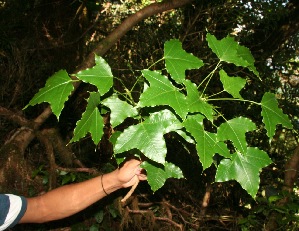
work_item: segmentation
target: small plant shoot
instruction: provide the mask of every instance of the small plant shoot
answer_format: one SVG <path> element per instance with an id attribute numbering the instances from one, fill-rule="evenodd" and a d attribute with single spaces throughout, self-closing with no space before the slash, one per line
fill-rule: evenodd
<path id="1" fill-rule="evenodd" d="M 215 181 L 220 182 L 235 180 L 254 198 L 259 188 L 261 169 L 272 163 L 267 153 L 256 147 L 249 147 L 246 138 L 246 133 L 257 130 L 256 124 L 248 118 L 237 116 L 231 119 L 226 119 L 212 103 L 216 100 L 234 100 L 257 105 L 261 107 L 261 115 L 269 140 L 273 136 L 278 124 L 290 129 L 292 125 L 288 118 L 279 107 L 274 94 L 269 92 L 265 93 L 260 103 L 244 99 L 239 92 L 246 86 L 246 79 L 236 76 L 230 76 L 220 67 L 225 63 L 233 64 L 239 67 L 246 68 L 259 78 L 259 74 L 254 65 L 254 59 L 248 48 L 240 45 L 229 36 L 220 40 L 208 33 L 206 39 L 211 51 L 218 57 L 218 63 L 213 71 L 207 76 L 203 78 L 206 83 L 210 83 L 216 75 L 223 85 L 223 90 L 229 94 L 231 98 L 222 99 L 206 94 L 207 84 L 197 84 L 186 78 L 186 70 L 199 69 L 204 66 L 204 62 L 199 58 L 184 50 L 180 41 L 174 39 L 164 43 L 164 55 L 159 62 L 165 62 L 165 70 L 156 70 L 146 69 L 141 71 L 146 87 L 140 91 L 140 96 L 136 103 L 132 98 L 131 91 L 124 86 L 124 93 L 120 94 L 113 87 L 113 75 L 110 67 L 103 58 L 95 56 L 95 67 L 72 74 L 82 81 L 93 85 L 99 90 L 90 93 L 87 103 L 86 111 L 82 114 L 82 118 L 77 122 L 71 142 L 76 142 L 90 134 L 95 145 L 99 143 L 103 135 L 104 120 L 100 109 L 104 108 L 110 112 L 110 122 L 115 132 L 111 139 L 114 149 L 114 156 L 120 164 L 128 154 L 144 155 L 147 160 L 143 162 L 142 167 L 147 170 L 149 184 L 154 192 L 163 186 L 168 178 L 184 178 L 183 174 L 180 168 L 171 163 L 166 161 L 167 152 L 165 134 L 176 132 L 187 142 L 192 143 L 196 146 L 197 154 L 204 170 L 208 168 L 215 163 L 213 159 L 215 153 L 223 157 L 217 166 Z M 26 107 L 45 102 L 49 103 L 58 120 L 68 98 L 73 90 L 73 79 L 64 71 L 59 71 L 48 79 L 45 86 L 33 98 Z M 204 124 L 205 119 L 215 126 L 213 132 L 206 130 Z M 214 119 L 224 117 L 220 125 L 214 125 Z M 128 117 L 134 118 L 132 124 L 128 124 Z M 233 146 L 233 151 L 227 147 L 227 141 Z M 126 120 L 126 128 L 122 129 L 122 123 Z"/>

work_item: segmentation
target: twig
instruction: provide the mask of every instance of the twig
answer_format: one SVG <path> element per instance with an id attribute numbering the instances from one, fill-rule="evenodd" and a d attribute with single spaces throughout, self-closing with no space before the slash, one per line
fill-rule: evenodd
<path id="1" fill-rule="evenodd" d="M 33 125 L 31 121 L 27 120 L 21 113 L 22 112 L 18 112 L 10 110 L 1 106 L 0 107 L 0 116 L 1 116 L 21 126 L 23 126 L 29 129 L 32 129 Z"/>
<path id="2" fill-rule="evenodd" d="M 172 214 L 169 206 L 164 206 L 164 208 L 166 211 L 167 216 L 171 221 L 172 219 Z M 165 199 L 163 197 L 163 201 L 162 201 L 164 205 L 168 205 L 165 203 L 167 203 Z"/>
<path id="3" fill-rule="evenodd" d="M 124 205 L 126 201 L 129 197 L 130 197 L 136 188 L 139 182 L 139 178 L 135 183 L 130 190 L 121 201 Z"/>
<path id="4" fill-rule="evenodd" d="M 169 223 L 178 228 L 182 231 L 183 229 L 183 225 L 181 224 L 179 224 L 168 218 L 162 217 L 155 217 L 155 220 L 163 221 Z"/>
<path id="5" fill-rule="evenodd" d="M 210 183 L 209 182 L 206 188 L 206 192 L 203 199 L 201 208 L 200 215 L 201 216 L 203 217 L 206 213 L 207 207 L 208 207 L 211 195 L 212 187 Z"/>
<path id="6" fill-rule="evenodd" d="M 84 172 L 92 174 L 99 174 L 99 173 L 96 169 L 90 168 L 67 168 L 56 166 L 56 169 L 61 171 L 70 172 Z"/>
<path id="7" fill-rule="evenodd" d="M 168 218 L 164 217 L 157 217 L 153 216 L 154 220 L 159 221 L 165 222 L 170 224 L 178 228 L 182 231 L 183 229 L 183 225 L 181 224 L 179 224 L 172 220 Z M 150 210 L 134 210 L 128 209 L 129 213 L 138 214 L 145 214 L 152 213 L 152 211 Z"/>

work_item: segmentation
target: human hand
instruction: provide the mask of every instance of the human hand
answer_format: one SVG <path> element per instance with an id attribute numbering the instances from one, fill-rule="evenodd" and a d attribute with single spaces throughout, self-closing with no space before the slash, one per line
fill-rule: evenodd
<path id="1" fill-rule="evenodd" d="M 131 159 L 131 160 L 126 161 L 122 167 L 117 170 L 117 178 L 118 180 L 124 188 L 133 186 L 134 185 L 141 180 L 145 180 L 148 178 L 147 177 L 143 172 L 144 170 L 140 167 L 141 161 L 135 159 Z"/>

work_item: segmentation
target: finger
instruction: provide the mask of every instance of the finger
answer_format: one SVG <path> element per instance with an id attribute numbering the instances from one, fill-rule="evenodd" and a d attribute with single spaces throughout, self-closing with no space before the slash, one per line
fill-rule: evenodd
<path id="1" fill-rule="evenodd" d="M 140 166 L 141 162 L 140 160 L 132 159 L 128 161 L 124 164 L 132 167 L 136 167 L 136 168 Z"/>
<path id="2" fill-rule="evenodd" d="M 135 173 L 136 175 L 140 175 L 142 171 L 142 167 L 141 169 L 140 166 L 137 166 L 136 170 L 135 168 Z"/>
<path id="3" fill-rule="evenodd" d="M 147 180 L 147 176 L 143 174 L 139 175 L 138 174 L 138 179 L 142 181 Z"/>

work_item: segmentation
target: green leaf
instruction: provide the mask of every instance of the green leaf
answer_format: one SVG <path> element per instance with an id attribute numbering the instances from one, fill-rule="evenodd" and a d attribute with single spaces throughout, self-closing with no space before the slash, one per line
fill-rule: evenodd
<path id="1" fill-rule="evenodd" d="M 94 224 L 89 227 L 89 231 L 99 231 L 100 229 L 99 225 L 98 224 Z M 72 230 L 73 230 L 73 229 L 72 228 Z"/>
<path id="2" fill-rule="evenodd" d="M 176 133 L 182 137 L 185 141 L 191 144 L 195 144 L 195 142 L 193 138 L 194 137 L 192 137 L 184 131 L 182 130 L 177 130 Z"/>
<path id="3" fill-rule="evenodd" d="M 259 74 L 254 65 L 254 59 L 249 49 L 245 47 L 240 45 L 235 41 L 233 37 L 227 36 L 227 37 L 220 40 L 217 40 L 215 36 L 208 33 L 206 38 L 209 46 L 212 50 L 217 56 L 220 60 L 226 62 L 235 64 L 237 66 L 247 67 L 250 71 L 252 71 L 255 75 L 259 77 Z"/>
<path id="4" fill-rule="evenodd" d="M 214 154 L 218 153 L 226 157 L 230 157 L 230 156 L 229 152 L 224 143 L 220 142 L 217 141 L 217 134 L 208 132 L 204 130 L 203 123 L 203 121 L 202 123 L 204 117 L 200 115 L 195 115 L 197 116 L 188 116 L 188 117 L 183 123 L 183 124 L 186 129 L 194 138 L 196 142 L 196 147 L 201 164 L 202 162 L 203 170 L 204 170 L 209 167 L 210 167 L 213 162 L 213 158 Z"/>
<path id="5" fill-rule="evenodd" d="M 195 84 L 188 80 L 185 81 L 184 82 L 185 87 L 186 85 L 187 95 L 186 100 L 188 105 L 189 111 L 189 113 L 198 112 L 206 116 L 208 120 L 213 121 L 213 117 L 215 113 L 214 112 L 214 106 L 206 102 L 204 98 L 201 97 L 199 93 Z"/>
<path id="6" fill-rule="evenodd" d="M 104 218 L 104 212 L 105 211 L 101 210 L 94 215 L 95 219 L 98 224 L 102 223 Z"/>
<path id="7" fill-rule="evenodd" d="M 113 85 L 113 75 L 110 67 L 107 63 L 102 57 L 95 55 L 95 66 L 89 69 L 89 68 L 86 69 L 78 72 L 75 76 L 84 82 L 89 83 L 97 87 L 97 88 L 102 96 L 103 95 L 108 92 Z"/>
<path id="8" fill-rule="evenodd" d="M 274 136 L 277 124 L 281 124 L 287 128 L 292 129 L 293 127 L 287 115 L 283 113 L 283 111 L 278 107 L 278 103 L 274 94 L 268 92 L 264 94 L 261 103 L 262 110 L 261 114 L 263 118 L 263 122 L 265 125 L 265 129 L 266 127 L 268 137 L 271 138 Z"/>
<path id="9" fill-rule="evenodd" d="M 109 139 L 109 140 L 113 146 L 114 149 L 116 142 L 118 138 L 122 133 L 121 131 L 116 131 L 114 132 L 113 132 Z M 114 153 L 114 157 L 116 161 L 117 164 L 119 165 L 126 159 L 126 155 L 118 154 Z"/>
<path id="10" fill-rule="evenodd" d="M 218 167 L 216 174 L 216 182 L 222 182 L 231 180 L 235 180 L 239 182 L 242 187 L 254 198 L 258 190 L 259 185 L 260 181 L 259 174 L 262 168 L 272 163 L 271 159 L 268 157 L 267 153 L 261 150 L 254 148 L 249 147 L 246 152 L 246 155 L 242 155 L 241 153 L 236 153 L 232 155 L 232 159 L 225 159 L 221 161 Z"/>
<path id="11" fill-rule="evenodd" d="M 154 161 L 159 163 L 164 164 L 167 151 L 165 141 L 163 135 L 172 131 L 182 128 L 182 126 L 180 122 L 173 113 L 168 110 L 164 110 L 156 113 L 151 114 L 146 120 L 136 125 L 133 125 L 126 129 L 124 131 L 117 139 L 114 149 L 114 153 L 121 153 L 135 148 L 139 150 L 146 156 L 150 159 Z"/>
<path id="12" fill-rule="evenodd" d="M 174 80 L 179 83 L 182 83 L 185 78 L 185 71 L 187 70 L 199 68 L 203 65 L 203 61 L 191 54 L 182 49 L 182 45 L 180 41 L 175 39 L 165 42 L 164 47 L 164 55 L 166 68 L 167 70 L 171 75 Z"/>
<path id="13" fill-rule="evenodd" d="M 114 131 L 116 132 L 113 132 L 109 139 L 109 141 L 113 144 L 111 145 L 115 146 L 117 139 L 121 134 L 123 132 L 119 131 Z"/>
<path id="14" fill-rule="evenodd" d="M 241 95 L 239 93 L 241 89 L 243 89 L 246 83 L 246 80 L 240 77 L 232 77 L 228 76 L 226 72 L 224 70 L 220 70 L 219 75 L 220 73 L 220 79 L 223 85 L 224 90 L 230 94 L 235 98 L 238 98 L 243 99 Z"/>
<path id="15" fill-rule="evenodd" d="M 108 207 L 108 210 L 112 217 L 114 219 L 118 217 L 120 217 L 120 215 L 119 211 L 115 206 L 115 205 L 111 203 Z"/>
<path id="16" fill-rule="evenodd" d="M 164 185 L 165 181 L 169 178 L 175 178 L 180 179 L 178 178 L 183 178 L 183 174 L 180 168 L 171 163 L 167 162 L 165 162 L 164 166 L 161 166 L 155 165 L 145 161 L 145 162 L 142 163 L 141 167 L 145 169 L 147 172 L 147 180 L 151 188 L 154 192 L 156 191 Z"/>
<path id="17" fill-rule="evenodd" d="M 110 117 L 110 123 L 111 123 L 113 127 L 115 127 L 120 124 L 128 117 L 133 117 L 137 115 L 138 113 L 137 109 L 135 108 L 131 105 L 124 101 L 120 100 L 117 96 L 118 95 L 114 95 L 102 101 L 102 104 L 110 108 L 111 112 Z"/>
<path id="18" fill-rule="evenodd" d="M 219 141 L 224 141 L 229 140 L 233 141 L 234 146 L 242 153 L 246 153 L 247 148 L 247 144 L 245 134 L 247 132 L 256 129 L 256 125 L 250 120 L 246 118 L 242 117 L 238 117 L 228 121 L 220 125 L 217 132 Z"/>
<path id="19" fill-rule="evenodd" d="M 81 138 L 86 137 L 84 136 L 88 133 L 92 134 L 91 135 L 95 145 L 97 145 L 101 139 L 103 135 L 103 130 L 104 124 L 103 119 L 98 109 L 98 106 L 100 102 L 100 94 L 97 92 L 91 92 L 88 100 L 88 104 L 85 111 L 82 116 L 81 120 L 77 121 L 76 127 L 74 131 L 74 136 L 71 140 L 70 142 L 74 142 L 79 140 Z"/>
<path id="20" fill-rule="evenodd" d="M 166 76 L 162 75 L 156 71 L 144 70 L 142 72 L 145 78 L 149 81 L 150 85 L 140 96 L 140 100 L 138 104 L 139 107 L 153 106 L 162 105 L 167 105 L 173 108 L 178 115 L 183 119 L 185 118 L 188 112 L 187 104 L 185 95 L 180 92 L 175 86 L 173 86 Z"/>
<path id="21" fill-rule="evenodd" d="M 46 82 L 46 83 L 45 87 L 40 89 L 38 93 L 35 94 L 35 95 L 26 106 L 24 109 L 31 105 L 31 106 L 44 102 L 48 102 L 51 106 L 52 111 L 56 116 L 58 119 L 64 106 L 65 101 L 66 101 L 73 90 L 74 88 L 72 83 L 72 79 L 69 77 L 68 73 L 64 70 L 60 70 L 51 76 Z"/>

